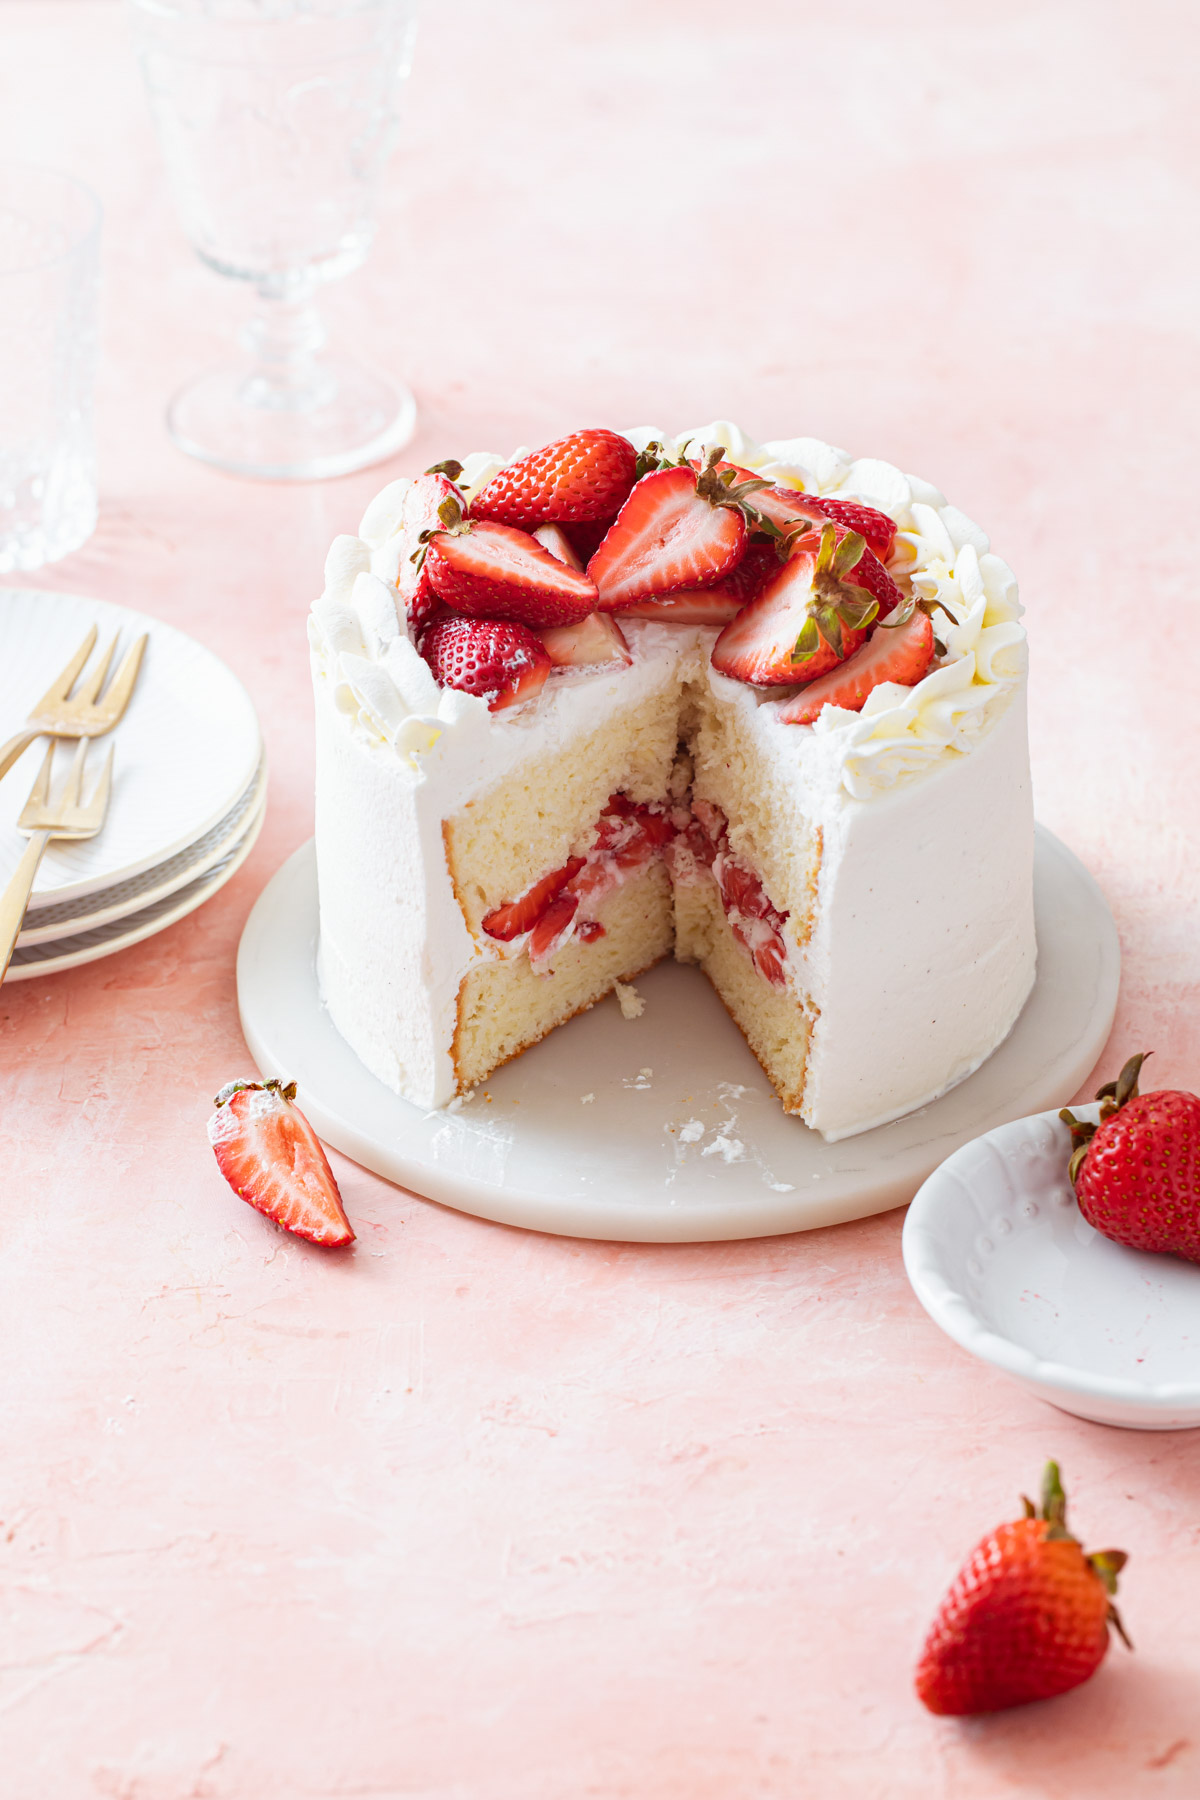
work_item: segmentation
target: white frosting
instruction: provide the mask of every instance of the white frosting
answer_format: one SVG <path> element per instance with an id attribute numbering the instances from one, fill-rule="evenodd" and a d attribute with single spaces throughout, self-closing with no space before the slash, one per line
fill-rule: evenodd
<path id="1" fill-rule="evenodd" d="M 806 946 L 788 934 L 793 976 L 819 1015 L 811 1038 L 804 1118 L 834 1139 L 920 1106 L 976 1068 L 1010 1029 L 1033 981 L 1032 828 L 1024 713 L 1025 639 L 1013 576 L 981 531 L 930 486 L 880 461 L 854 458 L 812 438 L 755 445 L 724 422 L 673 439 L 649 428 L 627 434 L 640 447 L 653 436 L 671 446 L 722 444 L 732 458 L 784 484 L 865 501 L 888 511 L 900 527 L 891 567 L 899 582 L 942 607 L 934 622 L 947 654 L 915 688 L 879 687 L 859 714 L 827 707 L 813 727 L 783 724 L 775 701 L 711 670 L 712 630 L 634 622 L 626 626 L 633 666 L 551 679 L 537 702 L 493 715 L 481 699 L 437 686 L 397 614 L 393 587 L 411 483 L 395 481 L 369 505 L 358 536 L 336 539 L 309 623 L 317 709 L 317 824 L 323 991 L 335 1022 L 367 1066 L 391 1087 L 424 1105 L 443 1106 L 456 1090 L 451 1054 L 460 981 L 479 956 L 513 952 L 480 948 L 467 931 L 446 868 L 441 824 L 531 758 L 565 751 L 604 722 L 685 679 L 708 683 L 720 705 L 736 707 L 763 757 L 780 768 L 803 816 L 821 825 L 823 846 L 816 926 Z M 461 484 L 474 493 L 505 460 L 483 453 L 467 458 Z"/>
<path id="2" fill-rule="evenodd" d="M 931 485 L 879 459 L 860 459 L 813 438 L 797 438 L 756 444 L 728 421 L 719 421 L 675 437 L 649 426 L 626 433 L 639 450 L 654 438 L 676 453 L 720 445 L 732 459 L 784 486 L 865 502 L 888 513 L 899 527 L 891 568 L 898 581 L 942 609 L 934 623 L 946 651 L 932 671 L 911 689 L 888 684 L 874 691 L 860 713 L 827 706 L 814 725 L 789 728 L 829 736 L 846 790 L 860 800 L 882 793 L 946 755 L 968 751 L 1002 710 L 1026 673 L 1026 641 L 1015 579 L 1008 565 L 990 551 L 987 535 Z M 385 693 L 382 679 L 364 683 L 360 666 L 345 672 L 345 687 L 358 699 L 364 729 L 394 741 L 404 754 L 425 749 L 430 725 L 405 735 L 400 729 L 403 716 L 438 711 L 412 667 L 416 656 L 389 647 L 403 626 L 386 635 L 378 586 L 360 588 L 358 577 L 365 571 L 394 586 L 411 482 L 401 479 L 387 486 L 368 507 L 357 538 L 336 538 L 326 565 L 326 589 L 312 614 L 329 649 L 337 655 L 344 648 L 377 661 L 396 688 L 396 701 Z M 467 456 L 459 483 L 469 499 L 509 460 L 486 451 Z M 362 650 L 351 648 L 356 628 Z M 439 714 L 438 729 L 452 722 Z"/>

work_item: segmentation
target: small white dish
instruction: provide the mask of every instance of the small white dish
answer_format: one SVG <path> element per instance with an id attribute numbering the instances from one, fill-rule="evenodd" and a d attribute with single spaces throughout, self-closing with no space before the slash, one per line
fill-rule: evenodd
<path id="1" fill-rule="evenodd" d="M 1095 1232 L 1078 1209 L 1067 1171 L 1071 1151 L 1069 1131 L 1054 1112 L 1044 1112 L 993 1129 L 956 1151 L 923 1184 L 909 1209 L 903 1233 L 904 1264 L 916 1295 L 935 1322 L 964 1349 L 1014 1377 L 1040 1398 L 1083 1419 L 1129 1428 L 1166 1430 L 1200 1426 L 1200 1265 L 1126 1249 Z M 1074 1108 L 1079 1118 L 1098 1119 L 1098 1106 Z"/>
<path id="2" fill-rule="evenodd" d="M 29 911 L 79 900 L 129 880 L 186 850 L 224 819 L 252 783 L 263 753 L 256 712 L 242 685 L 218 657 L 184 633 L 153 618 L 89 597 L 23 589 L 0 590 L 0 741 L 19 728 L 33 705 L 78 647 L 90 624 L 98 627 L 101 647 L 118 634 L 116 660 L 143 631 L 149 639 L 141 671 L 126 713 L 111 736 L 116 748 L 111 802 L 103 831 L 85 842 L 56 841 L 48 847 L 37 876 Z M 6 884 L 27 846 L 15 823 L 45 752 L 39 739 L 0 782 L 0 891 Z"/>

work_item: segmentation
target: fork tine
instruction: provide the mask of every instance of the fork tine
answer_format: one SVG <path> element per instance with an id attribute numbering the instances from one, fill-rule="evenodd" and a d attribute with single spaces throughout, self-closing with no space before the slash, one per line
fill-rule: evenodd
<path id="1" fill-rule="evenodd" d="M 83 774 L 90 740 L 81 736 L 69 770 L 67 779 L 58 804 L 58 810 L 61 815 L 65 815 L 67 811 L 78 808 Z"/>
<path id="2" fill-rule="evenodd" d="M 102 772 L 87 804 L 80 822 L 84 826 L 94 826 L 97 830 L 103 824 L 110 797 L 115 746 L 110 743 Z"/>
<path id="3" fill-rule="evenodd" d="M 50 785 L 55 746 L 55 740 L 51 739 L 23 811 L 27 812 L 34 808 L 43 809 L 49 804 Z"/>
<path id="4" fill-rule="evenodd" d="M 115 725 L 121 718 L 129 701 L 139 670 L 148 635 L 144 633 L 127 651 L 99 705 L 111 724 Z"/>
<path id="5" fill-rule="evenodd" d="M 75 654 L 56 678 L 44 696 L 32 710 L 31 717 L 57 706 L 65 699 L 88 659 L 96 642 L 97 629 L 94 624 L 89 629 Z"/>
<path id="6" fill-rule="evenodd" d="M 115 634 L 102 654 L 95 669 L 89 671 L 86 679 L 70 698 L 71 705 L 75 707 L 90 706 L 94 703 L 109 669 L 117 641 L 117 635 Z"/>

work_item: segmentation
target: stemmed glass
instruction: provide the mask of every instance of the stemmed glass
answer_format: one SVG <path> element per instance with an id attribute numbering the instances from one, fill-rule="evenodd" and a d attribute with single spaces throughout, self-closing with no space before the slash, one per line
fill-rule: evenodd
<path id="1" fill-rule="evenodd" d="M 177 392 L 167 411 L 168 430 L 178 446 L 193 456 L 236 473 L 280 480 L 342 475 L 391 455 L 415 430 L 416 406 L 410 390 L 326 349 L 326 332 L 315 302 L 317 287 L 357 269 L 371 245 L 380 179 L 397 130 L 399 93 L 411 66 L 418 0 L 129 0 L 137 47 L 179 213 L 198 256 L 215 271 L 256 285 L 257 313 L 240 335 L 249 360 L 200 375 Z"/>

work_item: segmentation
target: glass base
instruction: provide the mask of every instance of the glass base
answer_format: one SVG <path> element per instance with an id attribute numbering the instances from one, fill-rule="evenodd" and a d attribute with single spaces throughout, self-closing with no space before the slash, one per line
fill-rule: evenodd
<path id="1" fill-rule="evenodd" d="M 389 383 L 350 360 L 323 356 L 311 366 L 312 380 L 302 389 L 274 385 L 246 365 L 221 368 L 195 378 L 176 393 L 167 411 L 168 432 L 177 446 L 191 456 L 232 473 L 268 480 L 311 480 L 344 475 L 386 459 L 408 443 L 416 430 L 417 409 L 413 394 L 403 385 Z"/>

